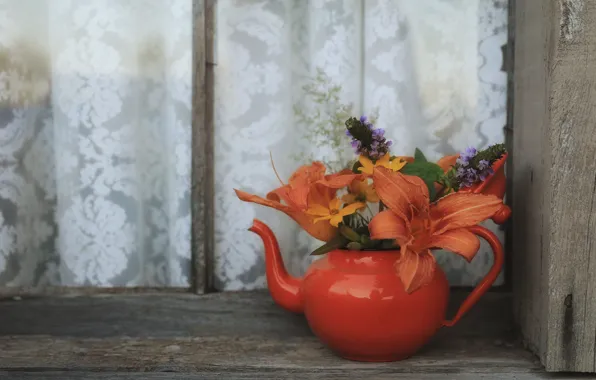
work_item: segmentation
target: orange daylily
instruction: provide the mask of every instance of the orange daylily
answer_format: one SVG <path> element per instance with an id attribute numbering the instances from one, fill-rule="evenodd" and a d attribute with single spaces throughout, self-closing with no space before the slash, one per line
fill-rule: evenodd
<path id="1" fill-rule="evenodd" d="M 442 248 L 463 256 L 466 260 L 471 261 L 479 248 L 479 241 L 473 233 L 469 232 L 466 228 L 477 224 L 493 216 L 502 207 L 502 200 L 495 196 L 482 194 L 458 193 L 447 195 L 434 204 L 430 204 L 428 189 L 423 181 L 419 177 L 409 176 L 383 168 L 375 168 L 373 178 L 377 193 L 382 201 L 389 209 L 377 214 L 368 225 L 372 239 L 395 239 L 400 246 L 400 258 L 397 264 L 397 270 L 407 292 L 411 293 L 431 281 L 436 264 L 434 257 L 431 253 L 431 249 Z"/>
<path id="2" fill-rule="evenodd" d="M 391 159 L 389 154 L 385 154 L 384 156 L 379 159 L 374 163 L 367 157 L 363 155 L 359 156 L 359 161 L 362 166 L 359 169 L 359 171 L 365 174 L 372 175 L 375 167 L 384 167 L 393 171 L 398 171 L 402 169 L 405 165 L 408 162 L 400 157 L 396 157 L 393 159 Z"/>
<path id="3" fill-rule="evenodd" d="M 305 165 L 296 170 L 288 180 L 288 184 L 272 191 L 267 196 L 268 199 L 279 201 L 282 200 L 288 205 L 298 210 L 305 211 L 308 207 L 308 197 L 309 193 L 315 184 L 320 184 L 331 189 L 339 189 L 347 186 L 356 178 L 361 176 L 347 169 L 331 175 L 325 175 L 326 167 L 320 162 L 314 162 L 310 165 Z"/>
<path id="4" fill-rule="evenodd" d="M 460 154 L 455 154 L 453 155 L 445 156 L 440 159 L 437 161 L 437 165 L 440 166 L 443 171 L 446 172 L 450 170 L 452 166 L 454 166 L 456 163 L 457 158 L 459 158 Z"/>
<path id="5" fill-rule="evenodd" d="M 306 213 L 309 205 L 320 205 L 324 207 L 329 207 L 330 203 L 335 197 L 337 190 L 348 185 L 361 175 L 355 174 L 348 170 L 330 175 L 325 175 L 325 166 L 319 162 L 314 162 L 313 164 L 300 167 L 290 178 L 287 185 L 282 186 L 272 191 L 264 198 L 235 189 L 236 194 L 241 200 L 258 204 L 276 209 L 283 212 L 294 220 L 310 235 L 321 241 L 329 241 L 337 235 L 337 229 L 330 224 L 324 223 L 315 224 L 313 216 Z"/>
<path id="6" fill-rule="evenodd" d="M 357 202 L 367 202 L 374 203 L 379 202 L 379 198 L 376 192 L 372 183 L 369 183 L 369 180 L 365 178 L 364 180 L 357 179 L 352 182 L 349 187 L 349 193 L 344 195 L 342 199 L 344 202 L 349 204 Z"/>
<path id="7" fill-rule="evenodd" d="M 330 225 L 337 227 L 342 221 L 345 216 L 355 213 L 357 210 L 366 206 L 366 204 L 361 202 L 352 203 L 341 208 L 343 202 L 339 199 L 335 198 L 325 206 L 320 204 L 314 204 L 305 212 L 308 214 L 316 217 L 314 224 L 324 220 L 329 220 Z"/>

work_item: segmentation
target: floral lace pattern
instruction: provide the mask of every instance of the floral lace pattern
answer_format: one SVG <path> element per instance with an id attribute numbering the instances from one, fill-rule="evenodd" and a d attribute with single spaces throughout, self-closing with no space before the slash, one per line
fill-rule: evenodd
<path id="1" fill-rule="evenodd" d="M 191 0 L 57 0 L 50 2 L 0 0 L 0 286 L 82 285 L 87 286 L 189 286 L 190 260 L 190 125 L 192 33 Z"/>
<path id="2" fill-rule="evenodd" d="M 270 151 L 282 178 L 287 178 L 301 162 L 286 158 L 292 154 L 310 153 L 325 159 L 341 157 L 346 153 L 316 148 L 303 139 L 305 126 L 292 110 L 297 107 L 315 114 L 321 110 L 313 106 L 303 88 L 320 68 L 334 83 L 342 86 L 341 101 L 352 104 L 354 115 L 378 111 L 377 126 L 386 129 L 388 137 L 395 141 L 393 151 L 408 154 L 411 147 L 420 147 L 431 161 L 473 145 L 480 149 L 504 140 L 503 130 L 506 120 L 506 74 L 501 71 L 502 60 L 501 47 L 507 40 L 507 0 L 430 0 L 426 1 L 354 0 L 237 0 L 219 2 L 217 17 L 216 116 L 216 287 L 227 290 L 260 288 L 265 286 L 262 243 L 246 230 L 256 217 L 270 225 L 280 242 L 286 265 L 292 274 L 300 276 L 311 261 L 308 254 L 314 242 L 288 218 L 272 210 L 244 204 L 235 197 L 233 188 L 241 188 L 251 193 L 263 194 L 279 185 L 270 164 Z M 470 265 L 457 256 L 437 252 L 437 260 L 446 272 L 452 285 L 473 285 L 486 274 L 492 262 L 489 246 L 482 241 L 481 251 Z M 492 222 L 486 224 L 502 238 L 502 234 Z"/>

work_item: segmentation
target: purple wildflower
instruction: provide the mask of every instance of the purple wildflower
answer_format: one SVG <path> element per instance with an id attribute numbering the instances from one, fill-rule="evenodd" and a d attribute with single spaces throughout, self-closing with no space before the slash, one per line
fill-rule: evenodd
<path id="1" fill-rule="evenodd" d="M 354 149 L 356 154 L 367 157 L 372 160 L 377 160 L 389 152 L 389 148 L 393 143 L 385 138 L 385 130 L 381 128 L 375 129 L 374 125 L 369 121 L 367 117 L 363 115 L 359 119 L 351 118 L 346 121 L 346 125 L 348 129 L 348 133 L 345 134 L 351 138 L 351 144 Z"/>
<path id="2" fill-rule="evenodd" d="M 494 170 L 490 167 L 489 167 L 484 170 L 480 172 L 478 176 L 481 181 L 485 181 L 488 176 L 493 174 L 494 172 Z"/>
<path id="3" fill-rule="evenodd" d="M 456 177 L 463 187 L 469 187 L 473 185 L 478 179 L 478 171 L 471 167 L 463 167 L 459 166 L 456 171 Z"/>
<path id="4" fill-rule="evenodd" d="M 494 172 L 491 166 L 490 165 L 489 161 L 483 159 L 479 161 L 478 165 L 478 169 L 480 170 L 479 176 L 480 180 L 484 181 L 490 175 Z"/>
<path id="5" fill-rule="evenodd" d="M 477 154 L 477 150 L 473 147 L 467 147 L 465 151 L 460 154 L 460 156 L 463 160 L 468 161 L 469 161 Z"/>
<path id="6" fill-rule="evenodd" d="M 385 130 L 381 128 L 377 129 L 372 130 L 373 138 L 378 139 L 382 138 L 384 136 Z"/>

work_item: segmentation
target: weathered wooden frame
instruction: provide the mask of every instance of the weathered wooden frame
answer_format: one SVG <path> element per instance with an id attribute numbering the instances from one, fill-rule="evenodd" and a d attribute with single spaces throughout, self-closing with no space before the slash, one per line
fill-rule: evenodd
<path id="1" fill-rule="evenodd" d="M 213 289 L 214 237 L 214 103 L 214 76 L 213 67 L 215 63 L 214 46 L 216 0 L 193 0 L 193 57 L 192 134 L 192 143 L 191 148 L 192 156 L 191 191 L 192 213 L 191 219 L 192 283 L 192 291 L 200 295 Z"/>
<path id="2" fill-rule="evenodd" d="M 596 261 L 596 230 L 594 200 L 596 196 L 596 137 L 594 124 L 596 115 L 596 2 L 584 0 L 517 0 L 515 6 L 514 126 L 513 137 L 513 243 L 514 260 L 513 287 L 515 317 L 526 345 L 536 353 L 549 371 L 596 372 L 596 277 L 593 272 Z"/>

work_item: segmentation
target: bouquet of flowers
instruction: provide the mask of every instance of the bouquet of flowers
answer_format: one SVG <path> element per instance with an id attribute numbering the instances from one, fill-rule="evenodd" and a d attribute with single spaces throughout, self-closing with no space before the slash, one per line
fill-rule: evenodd
<path id="1" fill-rule="evenodd" d="M 312 236 L 325 243 L 311 254 L 318 255 L 338 249 L 377 251 L 391 250 L 400 256 L 395 268 L 406 290 L 412 292 L 428 283 L 432 277 L 436 263 L 430 250 L 441 248 L 456 253 L 471 261 L 479 248 L 479 240 L 467 228 L 500 214 L 503 222 L 511 213 L 502 201 L 504 188 L 495 190 L 490 182 L 498 171 L 502 172 L 507 153 L 502 143 L 480 151 L 470 147 L 460 154 L 445 157 L 434 163 L 428 161 L 420 150 L 416 149 L 413 157 L 391 155 L 392 141 L 385 138 L 385 130 L 374 127 L 364 116 L 346 120 L 346 143 L 350 142 L 358 158 L 344 169 L 336 173 L 327 174 L 325 165 L 317 161 L 299 168 L 285 183 L 280 179 L 281 186 L 267 194 L 265 198 L 235 190 L 241 200 L 274 208 L 287 214 Z"/>

